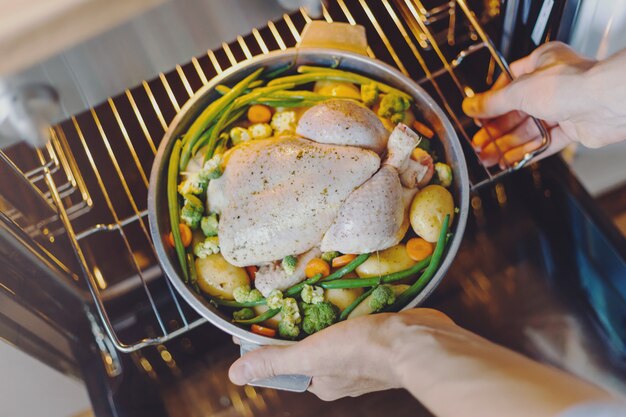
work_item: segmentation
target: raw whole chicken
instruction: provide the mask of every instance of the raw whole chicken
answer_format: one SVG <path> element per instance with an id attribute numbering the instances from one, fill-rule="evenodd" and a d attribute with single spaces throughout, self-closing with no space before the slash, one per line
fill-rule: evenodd
<path id="1" fill-rule="evenodd" d="M 410 157 L 420 138 L 402 123 L 389 135 L 378 117 L 369 109 L 346 100 L 331 100 L 308 109 L 302 116 L 294 135 L 247 142 L 233 148 L 224 156 L 226 167 L 221 178 L 210 181 L 207 196 L 209 210 L 220 213 L 219 230 L 220 251 L 226 260 L 236 266 L 260 265 L 255 284 L 265 296 L 273 289 L 285 289 L 303 279 L 303 260 L 323 251 L 335 250 L 344 253 L 365 253 L 388 248 L 400 242 L 408 227 L 407 205 L 417 190 L 416 183 L 423 178 L 425 172 L 414 172 L 416 167 Z M 297 271 L 289 277 L 277 264 L 286 255 L 300 255 Z M 408 178 L 404 187 L 403 175 Z"/>

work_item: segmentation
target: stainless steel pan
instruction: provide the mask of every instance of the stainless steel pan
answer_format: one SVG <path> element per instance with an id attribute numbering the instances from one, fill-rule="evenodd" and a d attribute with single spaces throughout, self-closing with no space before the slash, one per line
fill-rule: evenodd
<path id="1" fill-rule="evenodd" d="M 455 131 L 444 113 L 425 91 L 413 81 L 385 63 L 354 53 L 335 49 L 313 48 L 293 48 L 267 54 L 242 62 L 214 78 L 188 101 L 171 123 L 159 147 L 151 173 L 148 200 L 148 211 L 151 233 L 162 268 L 182 298 L 211 323 L 242 341 L 242 351 L 261 345 L 287 345 L 295 342 L 260 336 L 233 324 L 228 316 L 213 306 L 204 298 L 196 293 L 182 281 L 180 268 L 174 251 L 166 242 L 166 237 L 170 230 L 166 192 L 166 180 L 169 157 L 176 138 L 184 134 L 194 120 L 206 106 L 219 96 L 214 87 L 220 84 L 232 85 L 259 67 L 277 68 L 288 63 L 299 65 L 335 66 L 339 68 L 360 73 L 398 88 L 413 96 L 417 108 L 442 141 L 446 160 L 451 166 L 454 174 L 453 193 L 456 203 L 460 210 L 454 221 L 452 229 L 454 234 L 438 271 L 421 293 L 404 308 L 412 308 L 422 303 L 435 289 L 449 268 L 461 242 L 466 223 L 469 200 L 469 181 L 463 152 Z M 308 382 L 304 380 L 292 380 L 280 388 L 298 390 L 305 389 Z M 269 385 L 276 387 L 275 381 Z"/>

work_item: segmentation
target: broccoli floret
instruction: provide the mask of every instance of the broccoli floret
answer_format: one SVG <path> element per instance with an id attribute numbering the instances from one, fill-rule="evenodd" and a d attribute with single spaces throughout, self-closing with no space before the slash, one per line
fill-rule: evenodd
<path id="1" fill-rule="evenodd" d="M 440 185 L 444 187 L 449 187 L 452 182 L 452 172 L 451 168 L 448 164 L 437 162 L 434 167 L 435 171 L 436 171 L 438 180 Z"/>
<path id="2" fill-rule="evenodd" d="M 295 132 L 296 126 L 296 116 L 295 111 L 279 111 L 274 114 L 271 120 L 271 126 L 276 133 L 289 132 Z"/>
<path id="3" fill-rule="evenodd" d="M 209 237 L 218 236 L 218 227 L 219 223 L 218 220 L 217 215 L 218 214 L 214 213 L 210 215 L 202 218 L 200 225 L 201 229 L 205 236 Z"/>
<path id="4" fill-rule="evenodd" d="M 308 304 L 304 303 L 302 304 L 304 316 L 302 322 L 302 328 L 306 334 L 312 334 L 321 330 L 335 323 L 338 320 L 337 307 L 329 302 L 322 302 L 317 304 Z"/>
<path id="5" fill-rule="evenodd" d="M 328 251 L 330 252 L 326 252 L 322 253 L 321 258 L 323 260 L 328 263 L 332 262 L 332 260 L 340 255 L 341 254 L 337 251 Z"/>
<path id="6" fill-rule="evenodd" d="M 260 301 L 263 297 L 259 290 L 255 289 L 251 289 L 249 285 L 237 287 L 233 290 L 233 296 L 236 301 L 241 303 L 254 302 Z"/>
<path id="7" fill-rule="evenodd" d="M 192 194 L 184 194 L 185 201 L 183 207 L 181 210 L 180 215 L 181 221 L 187 225 L 193 230 L 197 229 L 200 224 L 204 210 L 204 206 L 201 200 Z"/>
<path id="8" fill-rule="evenodd" d="M 279 290 L 275 289 L 270 292 L 270 293 L 267 298 L 267 306 L 271 309 L 281 308 L 283 303 L 283 293 Z"/>
<path id="9" fill-rule="evenodd" d="M 204 179 L 208 182 L 208 180 L 215 179 L 219 178 L 222 174 L 221 164 L 222 164 L 222 153 L 216 154 L 204 164 L 202 171 L 200 173 L 200 177 Z"/>
<path id="10" fill-rule="evenodd" d="M 241 143 L 248 141 L 252 139 L 252 137 L 249 130 L 245 128 L 241 127 L 235 127 L 230 130 L 229 135 L 233 144 L 235 146 Z"/>
<path id="11" fill-rule="evenodd" d="M 374 105 L 377 100 L 379 96 L 379 92 L 378 87 L 376 83 L 370 83 L 368 84 L 362 84 L 360 93 L 362 101 L 368 106 Z"/>
<path id="12" fill-rule="evenodd" d="M 408 98 L 394 93 L 390 93 L 383 96 L 381 100 L 379 109 L 378 110 L 378 115 L 382 117 L 389 118 L 392 122 L 397 123 L 403 121 L 405 116 L 404 112 L 409 109 L 411 103 Z"/>
<path id="13" fill-rule="evenodd" d="M 306 284 L 302 287 L 301 296 L 302 300 L 306 303 L 312 304 L 316 304 L 320 303 L 324 301 L 324 292 L 321 287 L 313 286 Z"/>
<path id="14" fill-rule="evenodd" d="M 254 311 L 250 308 L 243 308 L 241 309 L 233 312 L 233 319 L 236 320 L 249 320 L 255 317 L 255 315 Z"/>
<path id="15" fill-rule="evenodd" d="M 278 332 L 281 337 L 287 339 L 291 339 L 291 340 L 295 339 L 299 336 L 300 332 L 300 328 L 297 324 L 290 320 L 284 320 L 284 319 L 279 322 L 278 327 Z"/>
<path id="16" fill-rule="evenodd" d="M 256 123 L 252 125 L 248 128 L 252 139 L 264 139 L 270 137 L 273 133 L 272 128 L 269 124 L 265 123 Z"/>
<path id="17" fill-rule="evenodd" d="M 282 259 L 281 265 L 283 269 L 286 273 L 288 275 L 292 275 L 295 271 L 297 264 L 297 257 L 296 257 L 292 255 L 289 255 Z"/>
<path id="18" fill-rule="evenodd" d="M 282 299 L 281 311 L 281 315 L 283 320 L 289 320 L 297 324 L 301 322 L 301 316 L 297 301 L 293 298 L 288 298 Z"/>
<path id="19" fill-rule="evenodd" d="M 212 237 L 206 237 L 204 241 L 195 244 L 193 250 L 194 254 L 199 258 L 205 258 L 209 255 L 218 253 L 220 252 L 219 241 L 218 236 Z"/>
<path id="20" fill-rule="evenodd" d="M 200 194 L 204 192 L 206 188 L 208 180 L 200 175 L 200 173 L 196 172 L 187 175 L 185 179 L 178 185 L 178 191 L 181 195 L 192 194 Z"/>
<path id="21" fill-rule="evenodd" d="M 386 285 L 381 285 L 376 288 L 372 293 L 369 300 L 369 305 L 375 313 L 376 312 L 382 310 L 385 306 L 393 304 L 395 300 L 395 295 L 393 290 L 390 286 Z"/>

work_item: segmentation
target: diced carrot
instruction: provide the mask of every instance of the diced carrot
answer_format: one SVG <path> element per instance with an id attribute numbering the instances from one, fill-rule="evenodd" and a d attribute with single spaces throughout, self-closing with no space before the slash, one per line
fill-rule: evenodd
<path id="1" fill-rule="evenodd" d="M 253 265 L 249 266 L 246 266 L 245 268 L 249 277 L 250 280 L 253 281 L 255 280 L 256 274 L 258 270 L 257 266 Z"/>
<path id="2" fill-rule="evenodd" d="M 248 120 L 252 123 L 267 123 L 271 120 L 272 114 L 271 109 L 267 106 L 259 104 L 251 105 L 248 110 L 247 115 Z"/>
<path id="3" fill-rule="evenodd" d="M 339 256 L 332 259 L 332 267 L 334 268 L 338 268 L 346 265 L 356 258 L 356 255 L 352 254 L 346 254 Z"/>
<path id="4" fill-rule="evenodd" d="M 183 223 L 179 223 L 179 229 L 180 233 L 182 242 L 184 247 L 188 247 L 192 241 L 192 232 L 190 227 Z M 168 242 L 171 247 L 175 247 L 174 238 L 172 233 L 170 232 L 168 236 Z"/>
<path id="5" fill-rule="evenodd" d="M 407 253 L 410 258 L 416 261 L 420 261 L 430 256 L 433 252 L 433 244 L 421 238 L 412 238 L 407 242 L 406 247 Z"/>
<path id="6" fill-rule="evenodd" d="M 434 136 L 434 132 L 429 127 L 422 123 L 416 120 L 413 123 L 413 128 L 420 134 L 428 139 L 432 139 Z"/>
<path id="7" fill-rule="evenodd" d="M 320 258 L 314 258 L 309 261 L 305 267 L 305 274 L 308 279 L 318 274 L 322 274 L 323 278 L 330 274 L 330 268 L 329 264 Z"/>
<path id="8" fill-rule="evenodd" d="M 265 336 L 270 337 L 275 337 L 276 333 L 276 330 L 258 325 L 259 324 L 252 324 L 251 327 L 251 331 L 254 333 Z"/>

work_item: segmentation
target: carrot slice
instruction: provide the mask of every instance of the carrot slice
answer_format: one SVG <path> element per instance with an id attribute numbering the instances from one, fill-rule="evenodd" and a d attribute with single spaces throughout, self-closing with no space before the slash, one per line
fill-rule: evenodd
<path id="1" fill-rule="evenodd" d="M 407 242 L 406 247 L 407 253 L 412 260 L 418 261 L 422 261 L 433 253 L 433 245 L 421 238 L 412 238 Z"/>
<path id="2" fill-rule="evenodd" d="M 250 280 L 253 281 L 255 280 L 256 274 L 258 270 L 257 266 L 253 265 L 249 266 L 246 266 L 245 268 L 249 277 Z"/>
<path id="3" fill-rule="evenodd" d="M 248 120 L 252 123 L 267 123 L 271 120 L 272 114 L 271 109 L 267 106 L 259 104 L 254 105 L 250 106 L 247 112 L 247 116 Z"/>
<path id="4" fill-rule="evenodd" d="M 356 254 L 345 254 L 340 256 L 339 256 L 332 259 L 332 267 L 335 268 L 341 267 L 346 265 L 356 258 Z"/>
<path id="5" fill-rule="evenodd" d="M 330 274 L 330 268 L 329 264 L 320 258 L 314 258 L 309 261 L 305 267 L 305 274 L 308 279 L 318 274 L 322 274 L 323 278 Z"/>
<path id="6" fill-rule="evenodd" d="M 422 123 L 416 120 L 413 123 L 413 128 L 420 134 L 428 139 L 432 139 L 434 136 L 434 132 L 429 127 Z"/>
<path id="7" fill-rule="evenodd" d="M 252 324 L 251 327 L 251 331 L 254 333 L 265 336 L 270 337 L 275 337 L 276 333 L 276 330 L 258 325 L 259 324 Z"/>
<path id="8" fill-rule="evenodd" d="M 179 226 L 180 233 L 182 242 L 184 247 L 188 247 L 192 241 L 192 232 L 190 228 L 185 223 L 180 223 Z M 171 231 L 168 236 L 168 242 L 171 247 L 175 247 L 174 239 Z"/>

